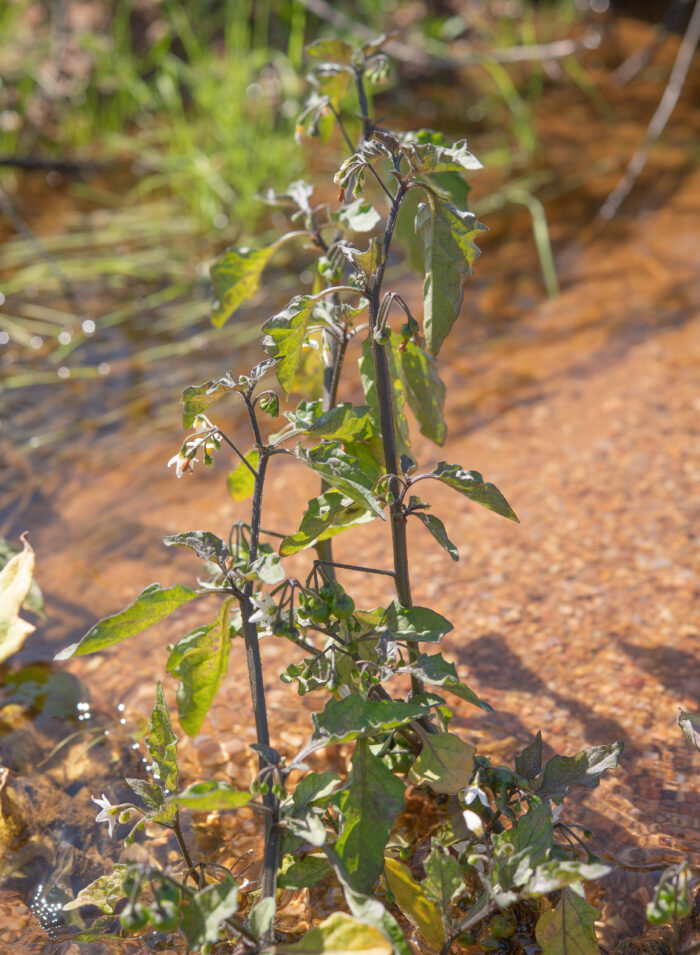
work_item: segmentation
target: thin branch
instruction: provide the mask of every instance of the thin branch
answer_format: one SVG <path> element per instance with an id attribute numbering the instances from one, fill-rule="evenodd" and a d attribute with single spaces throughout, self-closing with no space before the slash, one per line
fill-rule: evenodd
<path id="1" fill-rule="evenodd" d="M 257 476 L 257 472 L 246 458 L 245 456 L 229 438 L 222 432 L 217 429 L 212 433 L 218 433 L 233 450 L 254 476 Z"/>
<path id="2" fill-rule="evenodd" d="M 367 573 L 372 573 L 378 575 L 385 575 L 393 577 L 395 576 L 395 572 L 386 570 L 367 567 L 358 565 L 348 564 L 332 561 L 328 561 L 318 559 L 314 561 L 314 567 L 321 565 L 328 565 L 337 568 Z"/>
<path id="3" fill-rule="evenodd" d="M 687 76 L 688 71 L 700 38 L 700 0 L 696 0 L 694 8 L 684 36 L 679 48 L 668 82 L 658 106 L 647 128 L 643 141 L 629 162 L 624 174 L 619 182 L 606 199 L 598 213 L 603 219 L 612 219 L 631 191 L 638 177 L 645 167 L 652 147 L 662 133 L 676 106 Z"/>

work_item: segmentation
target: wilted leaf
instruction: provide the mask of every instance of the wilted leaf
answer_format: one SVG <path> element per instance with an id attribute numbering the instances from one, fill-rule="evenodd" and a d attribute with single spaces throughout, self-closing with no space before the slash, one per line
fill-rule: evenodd
<path id="1" fill-rule="evenodd" d="M 112 914 L 117 903 L 127 895 L 124 889 L 124 882 L 128 869 L 127 864 L 115 864 L 113 870 L 108 874 L 99 877 L 80 891 L 75 899 L 63 905 L 63 911 L 68 911 L 89 905 L 99 908 L 103 913 Z"/>
<path id="2" fill-rule="evenodd" d="M 478 471 L 464 469 L 459 465 L 449 464 L 443 461 L 438 464 L 433 473 L 437 479 L 477 503 L 515 522 L 519 522 L 517 517 L 504 497 L 495 485 L 484 481 L 482 476 Z"/>
<path id="3" fill-rule="evenodd" d="M 538 943 L 542 946 L 543 955 L 599 955 L 599 948 L 596 938 L 594 924 L 600 913 L 586 901 L 584 897 L 570 888 L 565 888 L 555 909 L 543 912 L 537 923 L 535 932 Z"/>
<path id="4" fill-rule="evenodd" d="M 0 572 L 0 662 L 5 660 L 20 649 L 27 636 L 35 630 L 34 626 L 20 618 L 19 613 L 30 591 L 35 562 L 34 553 L 25 536 L 22 536 L 23 550 L 10 559 Z"/>
<path id="5" fill-rule="evenodd" d="M 385 865 L 387 884 L 403 913 L 416 928 L 420 931 L 427 941 L 437 949 L 441 948 L 446 941 L 440 909 L 435 902 L 427 898 L 420 885 L 414 881 L 407 867 L 397 860 L 386 858 Z"/>
<path id="6" fill-rule="evenodd" d="M 198 628 L 181 639 L 174 647 L 168 660 L 167 670 L 180 678 L 177 696 L 180 724 L 187 734 L 193 737 L 197 735 L 227 671 L 231 643 L 230 634 L 230 611 L 233 598 L 227 598 L 222 604 L 214 624 Z"/>
<path id="7" fill-rule="evenodd" d="M 227 478 L 227 486 L 232 498 L 236 501 L 243 501 L 252 495 L 254 491 L 255 481 L 255 471 L 257 470 L 259 462 L 259 452 L 257 448 L 253 448 L 245 454 L 245 459 L 251 467 L 249 467 L 242 461 L 230 472 Z"/>
<path id="8" fill-rule="evenodd" d="M 355 739 L 373 736 L 422 717 L 429 711 L 426 707 L 394 700 L 366 700 L 354 693 L 340 700 L 330 699 L 322 712 L 311 714 L 315 729 L 311 739 L 325 744 L 346 742 Z"/>
<path id="9" fill-rule="evenodd" d="M 598 786 L 601 774 L 607 770 L 613 770 L 617 767 L 624 743 L 620 742 L 592 748 L 581 752 L 571 757 L 556 755 L 548 761 L 537 783 L 536 790 L 538 796 L 560 803 L 571 790 L 578 787 L 593 788 Z"/>
<path id="10" fill-rule="evenodd" d="M 243 302 L 252 297 L 259 290 L 261 274 L 268 262 L 278 247 L 278 243 L 262 249 L 230 249 L 212 265 L 210 272 L 214 292 L 216 299 L 212 308 L 212 323 L 217 327 L 222 327 Z"/>
<path id="11" fill-rule="evenodd" d="M 460 211 L 456 207 L 429 194 L 427 200 L 419 205 L 415 221 L 415 228 L 422 241 L 425 277 L 423 289 L 424 309 L 424 331 L 428 347 L 433 354 L 437 354 L 460 312 L 463 298 L 461 283 L 462 277 L 471 273 L 471 266 L 480 253 L 473 240 L 486 230 L 476 219 L 472 213 Z"/>
<path id="12" fill-rule="evenodd" d="M 406 399 L 418 423 L 420 432 L 438 445 L 444 444 L 447 430 L 443 414 L 445 395 L 445 386 L 437 373 L 435 358 L 409 339 L 401 350 L 397 350 L 398 362 L 398 371 Z"/>
<path id="13" fill-rule="evenodd" d="M 239 791 L 225 781 L 211 779 L 206 781 L 190 785 L 178 794 L 169 797 L 168 802 L 179 806 L 197 811 L 220 811 L 237 809 L 246 806 L 252 798 L 251 793 Z"/>
<path id="14" fill-rule="evenodd" d="M 368 894 L 384 867 L 384 850 L 392 824 L 404 805 L 405 788 L 400 779 L 391 772 L 379 758 L 370 753 L 366 740 L 359 740 L 353 754 L 351 772 L 346 786 L 334 801 L 341 815 L 340 833 L 335 845 L 335 850 L 343 862 L 353 888 Z"/>
<path id="15" fill-rule="evenodd" d="M 158 583 L 154 583 L 143 590 L 127 608 L 116 614 L 105 618 L 92 627 L 79 642 L 68 647 L 56 654 L 54 660 L 64 660 L 77 655 L 83 655 L 99 651 L 134 636 L 168 616 L 180 607 L 198 596 L 196 592 L 182 585 L 176 585 L 170 588 L 164 589 Z"/>
<path id="16" fill-rule="evenodd" d="M 413 764 L 408 775 L 409 781 L 415 784 L 427 783 L 435 793 L 453 794 L 468 786 L 473 774 L 475 748 L 454 734 L 448 733 L 436 733 L 423 735 L 423 745 L 420 755 Z"/>
<path id="17" fill-rule="evenodd" d="M 348 955 L 348 953 L 362 953 L 362 955 L 391 955 L 393 950 L 392 945 L 376 928 L 362 923 L 344 913 L 336 912 L 327 919 L 308 931 L 300 940 L 292 944 L 278 944 L 275 949 L 276 955 Z"/>
<path id="18" fill-rule="evenodd" d="M 177 546 L 191 549 L 201 559 L 222 562 L 226 560 L 229 555 L 228 547 L 219 537 L 209 531 L 191 531 L 163 537 L 163 541 L 166 546 Z"/>
<path id="19" fill-rule="evenodd" d="M 27 596 L 23 603 L 23 609 L 30 612 L 43 619 L 45 616 L 45 612 L 43 596 L 37 582 L 33 578 Z M 0 537 L 0 569 L 4 568 L 11 559 L 20 552 L 16 546 L 3 537 Z M 24 548 L 24 539 L 22 542 Z"/>
<path id="20" fill-rule="evenodd" d="M 455 561 L 459 561 L 459 553 L 457 548 L 448 536 L 443 522 L 435 516 L 421 511 L 414 511 L 413 513 L 424 525 L 439 544 L 447 551 L 451 558 Z"/>
<path id="21" fill-rule="evenodd" d="M 293 450 L 294 455 L 323 478 L 338 491 L 385 520 L 382 505 L 373 492 L 373 482 L 358 465 L 358 459 L 342 450 L 339 442 L 325 442 L 308 449 L 300 445 Z"/>

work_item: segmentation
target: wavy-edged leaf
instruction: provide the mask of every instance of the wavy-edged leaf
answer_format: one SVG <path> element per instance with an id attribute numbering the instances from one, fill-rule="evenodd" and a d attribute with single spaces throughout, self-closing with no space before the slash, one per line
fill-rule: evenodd
<path id="1" fill-rule="evenodd" d="M 186 430 L 191 427 L 196 417 L 226 395 L 236 391 L 246 391 L 248 386 L 237 377 L 228 372 L 218 379 L 213 379 L 198 385 L 188 386 L 182 394 L 181 401 L 183 408 L 183 426 Z"/>
<path id="2" fill-rule="evenodd" d="M 437 173 L 449 171 L 475 171 L 483 168 L 481 163 L 467 148 L 467 140 L 461 140 L 450 146 L 431 143 L 415 143 L 409 150 L 411 162 L 417 172 L 425 174 Z"/>
<path id="3" fill-rule="evenodd" d="M 312 313 L 316 301 L 312 296 L 300 295 L 293 298 L 284 309 L 263 324 L 262 329 L 266 334 L 262 342 L 264 350 L 270 357 L 278 359 L 276 373 L 281 386 L 287 395 L 292 390 L 295 376 L 302 356 L 302 348 L 312 322 Z"/>
<path id="4" fill-rule="evenodd" d="M 314 728 L 312 740 L 326 744 L 347 742 L 359 738 L 371 737 L 422 717 L 430 711 L 426 707 L 394 700 L 365 700 L 357 694 L 353 693 L 341 700 L 330 699 L 322 712 L 311 715 Z"/>
<path id="5" fill-rule="evenodd" d="M 422 511 L 413 511 L 413 515 L 419 519 L 434 538 L 448 553 L 451 558 L 455 561 L 459 561 L 459 553 L 457 548 L 448 536 L 444 525 L 442 521 L 434 515 L 426 513 Z"/>
<path id="6" fill-rule="evenodd" d="M 407 669 L 422 682 L 440 686 L 457 696 L 476 706 L 488 711 L 492 711 L 492 707 L 487 703 L 479 698 L 469 687 L 460 680 L 454 664 L 446 661 L 440 653 L 430 655 L 422 653 Z"/>
<path id="7" fill-rule="evenodd" d="M 440 910 L 436 903 L 425 895 L 421 886 L 414 881 L 407 866 L 395 859 L 386 858 L 385 867 L 387 884 L 402 912 L 421 933 L 429 943 L 439 950 L 445 944 L 445 934 Z"/>
<path id="8" fill-rule="evenodd" d="M 381 759 L 371 753 L 366 740 L 358 740 L 352 760 L 351 770 L 346 786 L 334 801 L 341 815 L 340 833 L 334 848 L 342 860 L 353 888 L 364 893 L 370 893 L 374 883 L 384 868 L 384 851 L 394 819 L 404 807 L 405 789 L 403 782 L 389 770 Z"/>
<path id="9" fill-rule="evenodd" d="M 164 786 L 172 791 L 176 790 L 178 785 L 177 738 L 173 730 L 171 721 L 162 685 L 158 681 L 156 689 L 155 702 L 150 721 L 150 734 L 145 740 L 151 761 L 156 768 L 161 781 Z"/>
<path id="10" fill-rule="evenodd" d="M 335 38 L 316 40 L 306 46 L 305 51 L 308 55 L 317 59 L 327 60 L 343 64 L 349 64 L 352 59 L 354 51 L 352 46 L 345 41 Z"/>
<path id="11" fill-rule="evenodd" d="M 224 541 L 210 531 L 190 531 L 162 537 L 164 544 L 169 547 L 176 546 L 190 549 L 199 557 L 204 560 L 214 560 L 218 562 L 224 562 L 230 554 L 228 548 Z"/>
<path id="12" fill-rule="evenodd" d="M 34 631 L 35 627 L 18 616 L 30 592 L 35 563 L 34 551 L 23 535 L 23 550 L 11 558 L 0 571 L 0 663 L 5 660 L 20 649 L 27 636 Z"/>
<path id="13" fill-rule="evenodd" d="M 168 802 L 175 805 L 197 811 L 221 811 L 237 809 L 244 807 L 252 800 L 251 793 L 239 791 L 225 781 L 211 779 L 206 781 L 193 784 L 187 787 L 181 792 L 168 798 Z"/>
<path id="14" fill-rule="evenodd" d="M 560 803 L 571 790 L 578 787 L 593 788 L 598 786 L 602 773 L 616 768 L 624 746 L 621 742 L 586 749 L 571 757 L 556 755 L 549 760 L 536 783 L 537 796 Z"/>
<path id="15" fill-rule="evenodd" d="M 331 220 L 346 230 L 358 233 L 371 232 L 381 220 L 381 217 L 374 207 L 363 198 L 360 198 L 347 204 L 337 211 L 329 213 Z"/>
<path id="16" fill-rule="evenodd" d="M 444 617 L 431 609 L 417 606 L 405 608 L 395 599 L 386 610 L 384 621 L 394 639 L 412 642 L 439 642 L 443 636 L 453 629 L 453 625 Z"/>
<path id="17" fill-rule="evenodd" d="M 349 497 L 336 490 L 330 490 L 316 498 L 309 500 L 297 532 L 284 538 L 280 547 L 280 555 L 287 556 L 296 553 L 320 541 L 328 539 L 353 526 L 366 523 L 375 519 L 375 515 Z"/>
<path id="18" fill-rule="evenodd" d="M 181 726 L 190 737 L 196 736 L 226 674 L 230 652 L 230 611 L 233 598 L 228 598 L 222 604 L 216 619 L 212 625 L 200 627 L 183 637 L 174 647 L 168 660 L 167 670 L 180 679 L 177 695 L 179 717 Z"/>
<path id="19" fill-rule="evenodd" d="M 571 888 L 565 888 L 555 909 L 543 912 L 538 919 L 535 931 L 537 941 L 542 947 L 542 955 L 599 955 L 599 948 L 596 937 L 594 924 L 600 915 L 599 911 L 587 902 L 582 892 L 578 893 Z"/>
<path id="20" fill-rule="evenodd" d="M 392 955 L 393 948 L 391 942 L 377 929 L 361 922 L 342 912 L 336 912 L 310 930 L 298 941 L 291 944 L 278 944 L 275 948 L 276 955 L 350 955 L 354 953 L 361 955 Z"/>
<path id="21" fill-rule="evenodd" d="M 62 910 L 67 911 L 77 909 L 83 906 L 94 906 L 104 913 L 109 914 L 114 913 L 116 904 L 127 895 L 124 885 L 129 865 L 116 863 L 111 872 L 101 876 L 81 890 L 75 898 L 63 905 Z"/>
<path id="22" fill-rule="evenodd" d="M 425 277 L 423 289 L 424 313 L 424 332 L 429 351 L 436 355 L 460 313 L 463 297 L 461 283 L 462 277 L 471 274 L 473 263 L 479 254 L 474 239 L 486 230 L 470 212 L 461 211 L 451 204 L 429 193 L 427 200 L 419 205 L 416 215 L 415 228 L 422 242 Z"/>
<path id="23" fill-rule="evenodd" d="M 227 486 L 232 499 L 241 502 L 254 494 L 255 476 L 253 472 L 257 470 L 259 463 L 259 451 L 256 447 L 245 453 L 245 458 L 248 463 L 253 469 L 253 471 L 242 461 L 230 472 L 227 478 Z"/>
<path id="24" fill-rule="evenodd" d="M 440 447 L 445 442 L 447 430 L 443 412 L 445 399 L 445 386 L 437 373 L 435 358 L 409 339 L 396 353 L 398 357 L 398 370 L 406 400 L 418 423 L 420 432 Z"/>
<path id="25" fill-rule="evenodd" d="M 441 733 L 429 734 L 423 735 L 423 746 L 420 754 L 410 769 L 408 776 L 409 781 L 415 784 L 426 783 L 435 793 L 453 794 L 468 786 L 473 774 L 475 748 L 453 733 Z"/>
<path id="26" fill-rule="evenodd" d="M 344 452 L 339 442 L 324 442 L 309 449 L 299 445 L 292 452 L 295 456 L 327 481 L 332 487 L 384 520 L 383 505 L 373 492 L 373 482 L 360 467 L 357 458 Z"/>
<path id="27" fill-rule="evenodd" d="M 479 504 L 512 521 L 519 523 L 519 520 L 503 495 L 496 486 L 488 482 L 484 482 L 482 475 L 478 471 L 464 469 L 459 465 L 451 464 L 441 461 L 432 473 L 438 480 L 467 497 L 472 501 Z"/>
<path id="28" fill-rule="evenodd" d="M 212 324 L 221 328 L 230 318 L 243 302 L 251 298 L 259 289 L 262 272 L 278 247 L 278 242 L 273 245 L 260 249 L 229 249 L 211 267 L 210 272 L 213 289 L 216 299 L 212 307 Z"/>
<path id="29" fill-rule="evenodd" d="M 198 596 L 196 592 L 182 585 L 176 585 L 164 590 L 157 582 L 146 587 L 127 608 L 117 614 L 104 618 L 89 630 L 78 643 L 71 645 L 58 653 L 53 659 L 64 660 L 74 656 L 83 655 L 99 651 L 134 636 L 168 616 L 180 607 Z"/>

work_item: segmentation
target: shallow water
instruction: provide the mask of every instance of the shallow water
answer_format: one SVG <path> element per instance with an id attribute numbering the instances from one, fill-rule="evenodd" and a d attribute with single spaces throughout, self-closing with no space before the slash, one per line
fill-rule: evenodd
<path id="1" fill-rule="evenodd" d="M 639 932 L 655 868 L 688 854 L 700 866 L 700 813 L 696 781 L 699 761 L 674 724 L 677 706 L 698 710 L 700 691 L 697 530 L 697 405 L 699 305 L 697 233 L 700 217 L 698 174 L 689 172 L 687 147 L 699 125 L 691 105 L 699 80 L 697 67 L 670 131 L 619 223 L 591 228 L 591 215 L 615 181 L 616 171 L 590 172 L 603 159 L 630 153 L 660 92 L 658 83 L 609 94 L 622 122 L 606 126 L 584 100 L 567 116 L 570 99 L 554 91 L 543 102 L 540 135 L 554 179 L 547 208 L 564 291 L 545 302 L 527 215 L 510 209 L 487 218 L 492 229 L 466 296 L 464 320 L 445 357 L 450 433 L 445 456 L 482 472 L 504 490 L 523 522 L 518 529 L 436 499 L 436 513 L 450 514 L 463 559 L 449 568 L 431 548 L 413 577 L 417 602 L 435 601 L 456 626 L 445 647 L 475 690 L 495 706 L 492 716 L 456 706 L 456 725 L 485 752 L 506 762 L 541 728 L 550 751 L 572 753 L 584 747 L 623 738 L 626 750 L 620 770 L 566 814 L 596 831 L 599 849 L 623 863 L 609 879 L 603 903 L 602 943 Z M 191 582 L 197 565 L 160 545 L 161 536 L 197 526 L 221 533 L 239 513 L 225 495 L 225 465 L 178 482 L 164 466 L 181 441 L 176 400 L 182 386 L 258 360 L 255 352 L 228 352 L 214 339 L 154 367 L 136 357 L 149 337 L 146 318 L 142 327 L 118 326 L 93 346 L 115 371 L 93 381 L 70 381 L 8 392 L 12 416 L 3 440 L 2 532 L 11 538 L 29 529 L 48 614 L 8 668 L 0 702 L 0 762 L 13 773 L 5 794 L 14 804 L 14 826 L 1 833 L 6 852 L 0 942 L 17 951 L 42 951 L 47 936 L 26 911 L 62 903 L 122 850 L 93 820 L 92 794 L 124 795 L 119 779 L 140 771 L 141 745 L 156 679 L 164 679 L 164 647 L 203 618 L 187 608 L 177 619 L 105 654 L 51 667 L 50 657 L 153 580 Z M 246 786 L 252 769 L 244 659 L 238 654 L 202 735 L 181 745 L 183 775 L 190 780 L 211 771 Z M 278 640 L 262 643 L 273 736 L 282 752 L 292 753 L 306 741 L 313 698 L 300 700 L 276 678 L 290 654 Z M 199 850 L 228 865 L 255 843 L 255 822 L 243 812 L 234 820 L 198 820 L 191 834 Z M 274 478 L 264 520 L 285 527 L 314 487 L 284 467 Z M 385 561 L 387 543 L 372 526 L 354 537 L 368 563 Z M 29 448 L 30 436 L 65 429 L 63 441 Z M 166 841 L 132 850 L 170 860 L 174 848 Z M 380 582 L 364 586 L 368 604 L 389 598 Z M 242 423 L 232 411 L 228 426 L 235 441 L 247 442 Z M 495 175 L 487 173 L 475 190 L 475 202 L 486 195 Z M 268 299 L 250 309 L 251 322 L 269 311 Z M 140 943 L 114 942 L 114 951 L 141 951 Z M 406 297 L 419 301 L 419 286 L 409 281 Z M 561 183 L 576 172 L 578 186 L 564 190 Z M 418 442 L 418 453 L 433 460 L 433 450 Z M 340 560 L 349 545 L 338 539 Z"/>

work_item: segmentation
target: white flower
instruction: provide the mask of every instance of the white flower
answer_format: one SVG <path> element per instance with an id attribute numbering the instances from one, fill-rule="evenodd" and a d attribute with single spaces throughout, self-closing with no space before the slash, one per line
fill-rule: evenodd
<path id="1" fill-rule="evenodd" d="M 466 805 L 470 805 L 473 802 L 478 799 L 484 807 L 489 807 L 490 805 L 487 794 L 475 783 L 468 787 L 465 791 L 465 801 Z"/>
<path id="2" fill-rule="evenodd" d="M 195 432 L 202 432 L 212 430 L 213 426 L 210 420 L 204 414 L 200 414 L 195 417 L 192 426 Z"/>
<path id="3" fill-rule="evenodd" d="M 170 467 L 175 465 L 176 471 L 176 475 L 179 479 L 184 472 L 188 471 L 192 472 L 194 464 L 196 459 L 193 457 L 189 457 L 180 451 L 170 459 L 167 466 Z"/>
<path id="4" fill-rule="evenodd" d="M 250 622 L 258 625 L 259 636 L 273 633 L 274 624 L 277 614 L 277 606 L 275 600 L 269 595 L 261 595 L 251 596 L 251 603 L 257 608 L 250 618 Z"/>
<path id="5" fill-rule="evenodd" d="M 478 837 L 484 836 L 484 826 L 482 818 L 476 813 L 471 810 L 467 809 L 463 811 L 463 815 L 467 828 Z"/>
<path id="6" fill-rule="evenodd" d="M 103 793 L 101 798 L 91 797 L 92 801 L 102 809 L 96 817 L 96 822 L 107 822 L 109 831 L 110 839 L 113 835 L 115 823 L 115 816 L 114 807 Z"/>

